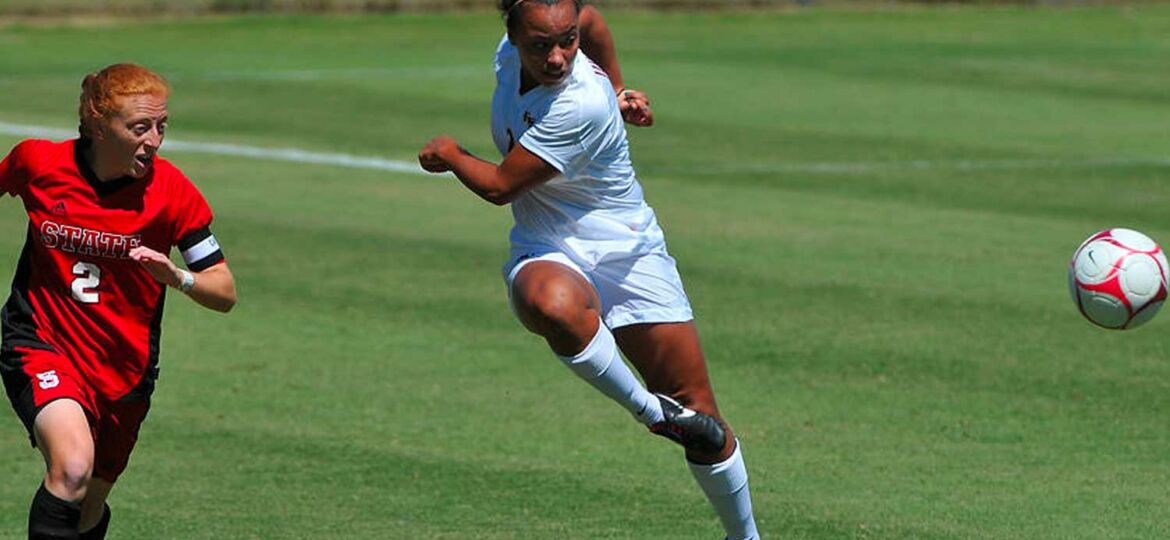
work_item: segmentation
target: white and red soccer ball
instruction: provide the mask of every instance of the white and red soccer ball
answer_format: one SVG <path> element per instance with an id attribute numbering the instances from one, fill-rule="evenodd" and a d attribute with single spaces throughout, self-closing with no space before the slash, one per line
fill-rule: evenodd
<path id="1" fill-rule="evenodd" d="M 1111 329 L 1131 329 L 1146 323 L 1156 314 L 1167 297 L 1170 286 L 1170 267 L 1162 250 L 1157 243 L 1142 233 L 1124 228 L 1113 228 L 1096 233 L 1083 242 L 1074 254 L 1069 267 L 1069 285 L 1072 298 L 1085 318 L 1097 325 Z"/>

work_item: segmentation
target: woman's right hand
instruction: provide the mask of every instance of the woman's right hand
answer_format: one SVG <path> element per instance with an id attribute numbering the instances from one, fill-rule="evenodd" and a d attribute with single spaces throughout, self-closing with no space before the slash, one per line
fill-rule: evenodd
<path id="1" fill-rule="evenodd" d="M 452 150 L 457 151 L 459 147 L 456 141 L 452 138 L 448 136 L 439 136 L 426 143 L 418 155 L 420 166 L 425 170 L 432 173 L 440 173 L 450 171 L 451 167 L 449 163 L 443 156 Z"/>

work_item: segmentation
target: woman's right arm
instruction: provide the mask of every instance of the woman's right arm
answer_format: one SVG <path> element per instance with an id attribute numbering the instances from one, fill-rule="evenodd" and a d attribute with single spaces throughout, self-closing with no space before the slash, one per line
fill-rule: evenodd
<path id="1" fill-rule="evenodd" d="M 497 205 L 508 204 L 525 191 L 549 180 L 559 174 L 558 170 L 519 144 L 515 144 L 499 165 L 478 158 L 464 149 L 451 137 L 441 136 L 430 140 L 419 153 L 419 164 L 429 172 L 438 173 L 450 171 L 469 189 L 483 199 Z"/>

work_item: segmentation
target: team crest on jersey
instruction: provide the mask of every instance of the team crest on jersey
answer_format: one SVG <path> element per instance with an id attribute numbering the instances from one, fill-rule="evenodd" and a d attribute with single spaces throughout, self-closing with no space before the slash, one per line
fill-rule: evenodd
<path id="1" fill-rule="evenodd" d="M 123 235 L 63 224 L 59 224 L 52 221 L 44 221 L 39 228 L 40 239 L 45 246 L 50 249 L 56 249 L 64 252 L 118 259 L 128 258 L 128 252 L 132 249 L 141 245 L 141 235 Z"/>

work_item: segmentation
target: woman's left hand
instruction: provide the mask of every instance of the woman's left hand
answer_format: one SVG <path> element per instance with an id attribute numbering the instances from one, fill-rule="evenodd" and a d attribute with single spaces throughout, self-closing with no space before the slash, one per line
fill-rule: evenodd
<path id="1" fill-rule="evenodd" d="M 632 124 L 639 127 L 650 127 L 653 123 L 653 115 L 650 105 L 650 101 L 645 93 L 637 90 L 627 89 L 622 89 L 617 96 L 620 111 L 625 122 Z"/>
<path id="2" fill-rule="evenodd" d="M 133 260 L 141 264 L 158 282 L 171 287 L 178 287 L 182 280 L 182 274 L 179 268 L 165 255 L 144 246 L 139 246 L 130 250 L 128 255 Z"/>

